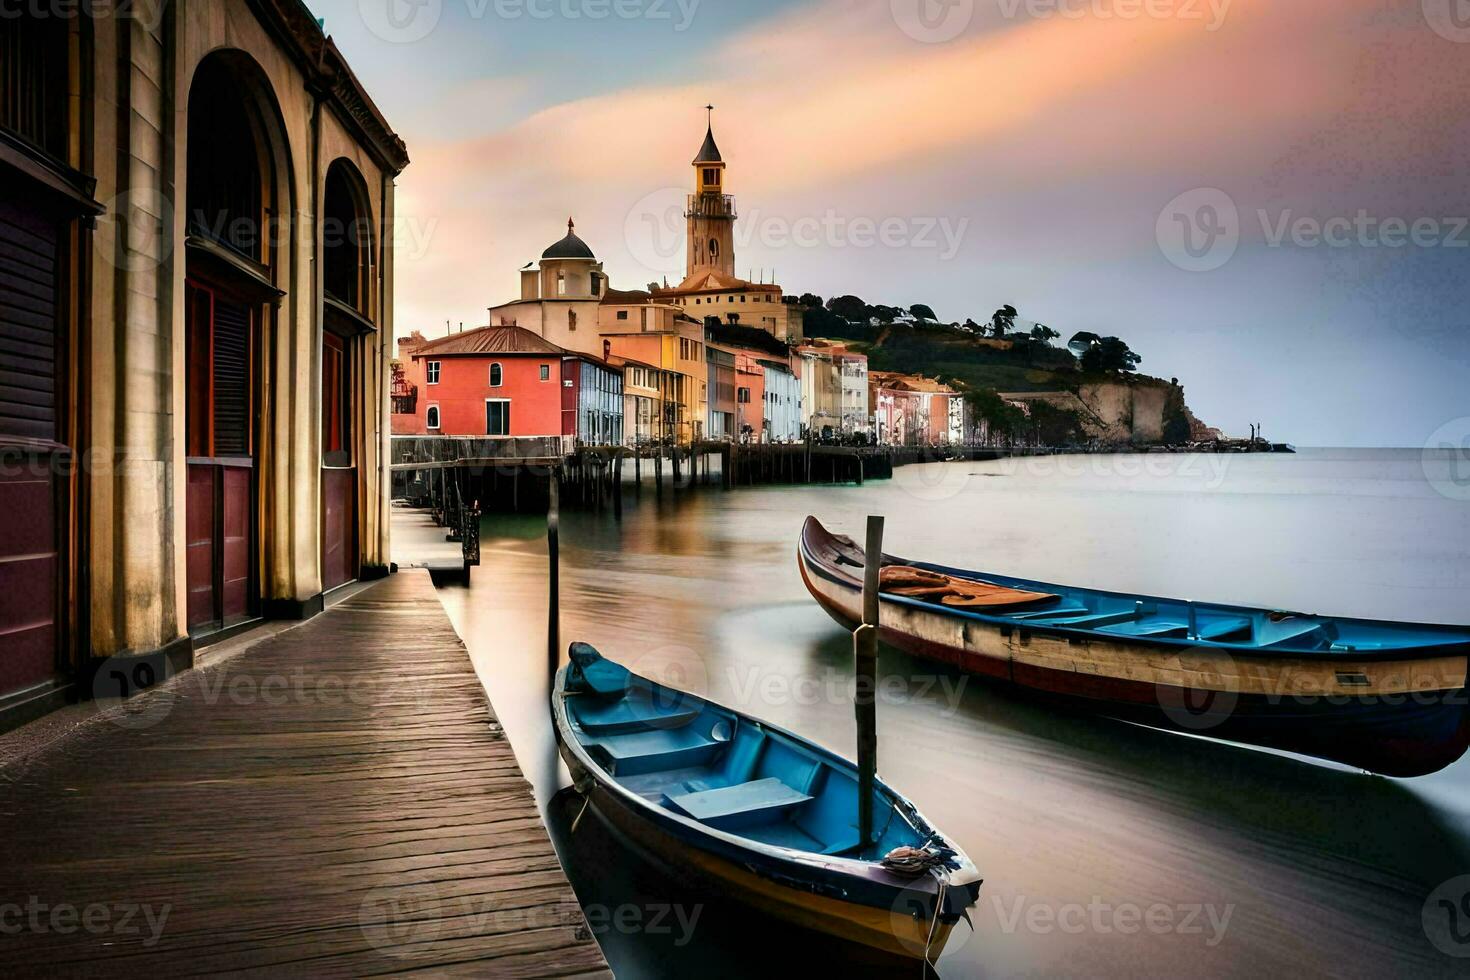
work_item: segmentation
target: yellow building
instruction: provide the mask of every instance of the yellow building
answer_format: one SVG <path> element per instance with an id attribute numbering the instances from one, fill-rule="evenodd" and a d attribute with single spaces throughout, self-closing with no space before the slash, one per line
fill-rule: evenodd
<path id="1" fill-rule="evenodd" d="M 703 326 L 674 305 L 651 301 L 648 293 L 611 290 L 605 293 L 599 315 L 601 338 L 607 355 L 650 366 L 658 371 L 661 416 L 655 429 L 656 441 L 687 445 L 704 437 L 703 425 L 707 402 L 707 372 Z"/>
<path id="2" fill-rule="evenodd" d="M 713 316 L 722 322 L 757 327 L 790 344 L 802 340 L 802 315 L 799 308 L 786 304 L 780 285 L 750 282 L 736 276 L 734 226 L 738 216 L 734 197 L 727 193 L 726 166 L 710 128 L 692 164 L 695 172 L 694 191 L 688 198 L 686 211 L 687 233 L 686 279 L 676 287 L 651 287 L 653 301 L 675 305 L 700 323 Z"/>

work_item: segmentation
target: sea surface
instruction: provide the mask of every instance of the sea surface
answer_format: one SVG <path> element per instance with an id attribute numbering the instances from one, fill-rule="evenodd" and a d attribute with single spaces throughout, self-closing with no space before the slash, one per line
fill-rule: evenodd
<path id="1" fill-rule="evenodd" d="M 851 638 L 810 600 L 795 567 L 796 536 L 806 515 L 859 537 L 866 514 L 886 516 L 886 551 L 948 564 L 1106 589 L 1376 618 L 1470 625 L 1470 474 L 1453 455 L 1394 450 L 1307 450 L 1295 456 L 1091 456 L 913 466 L 866 485 L 665 492 L 629 492 L 623 515 L 564 512 L 561 557 L 563 643 L 580 638 L 639 671 L 758 715 L 852 756 Z M 937 969 L 940 976 L 1292 977 L 1470 975 L 1470 960 L 1447 956 L 1439 899 L 1470 892 L 1470 823 L 1470 759 L 1429 777 L 1399 781 L 1294 757 L 1069 713 L 887 648 L 881 653 L 879 773 L 967 851 L 986 879 L 970 928 L 959 924 Z M 893 975 L 895 967 L 668 881 L 625 849 L 589 814 L 571 829 L 581 805 L 566 793 L 547 712 L 545 523 L 540 518 L 488 517 L 473 586 L 441 593 L 543 805 L 579 896 L 618 977 L 776 977 L 800 974 Z"/>

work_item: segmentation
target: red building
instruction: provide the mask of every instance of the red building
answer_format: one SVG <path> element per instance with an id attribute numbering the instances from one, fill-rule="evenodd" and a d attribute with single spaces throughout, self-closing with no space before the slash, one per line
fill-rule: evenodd
<path id="1" fill-rule="evenodd" d="M 401 345 L 405 361 L 404 381 L 415 389 L 413 414 L 395 414 L 395 435 L 464 436 L 502 438 L 547 438 L 568 436 L 585 445 L 617 445 L 622 439 L 623 403 L 622 372 L 591 356 L 565 350 L 526 329 L 514 326 L 477 328 L 432 341 Z"/>

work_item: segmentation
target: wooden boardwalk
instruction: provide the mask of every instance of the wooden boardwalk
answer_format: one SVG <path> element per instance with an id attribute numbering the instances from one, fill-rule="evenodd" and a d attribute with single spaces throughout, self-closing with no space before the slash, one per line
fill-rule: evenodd
<path id="1" fill-rule="evenodd" d="M 504 977 L 609 976 L 508 744 L 425 572 L 403 572 L 333 607 L 316 619 L 91 718 L 65 737 L 0 769 L 0 975 L 168 975 L 222 972 L 352 977 L 399 972 Z"/>

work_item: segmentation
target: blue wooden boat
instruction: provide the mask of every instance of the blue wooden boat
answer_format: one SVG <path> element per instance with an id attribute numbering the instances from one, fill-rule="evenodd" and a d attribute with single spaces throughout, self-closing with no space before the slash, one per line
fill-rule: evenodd
<path id="1" fill-rule="evenodd" d="M 930 826 L 911 803 L 875 779 L 872 840 L 862 841 L 857 824 L 858 777 L 853 764 L 805 739 L 744 714 L 638 676 L 584 644 L 572 644 L 569 663 L 557 674 L 552 705 L 560 749 L 578 791 L 611 828 L 667 873 L 802 926 L 907 958 L 936 959 L 955 924 L 976 901 L 982 879 L 964 853 Z"/>
<path id="2" fill-rule="evenodd" d="M 1466 695 L 1470 628 L 1343 618 L 1107 592 L 948 567 L 884 554 L 881 575 L 880 639 L 909 653 L 1062 699 L 1073 706 L 1177 731 L 1297 752 L 1393 776 L 1417 776 L 1437 771 L 1459 759 L 1470 745 L 1470 718 Z M 860 620 L 864 556 L 860 546 L 808 517 L 799 539 L 798 565 L 810 593 L 835 620 L 849 627 Z"/>

